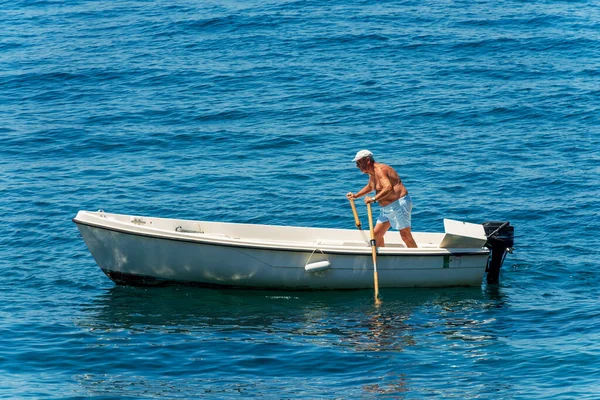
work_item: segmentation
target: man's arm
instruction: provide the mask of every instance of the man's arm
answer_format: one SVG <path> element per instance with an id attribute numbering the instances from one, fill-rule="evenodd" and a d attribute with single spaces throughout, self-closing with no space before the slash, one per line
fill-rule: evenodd
<path id="1" fill-rule="evenodd" d="M 353 198 L 359 198 L 370 192 L 374 190 L 370 182 L 365 187 L 358 192 L 359 193 L 354 194 Z"/>
<path id="2" fill-rule="evenodd" d="M 355 194 L 351 192 L 347 193 L 347 197 L 350 198 L 354 199 L 359 198 L 370 192 L 374 190 L 374 186 L 372 178 L 370 178 L 368 184 Z"/>

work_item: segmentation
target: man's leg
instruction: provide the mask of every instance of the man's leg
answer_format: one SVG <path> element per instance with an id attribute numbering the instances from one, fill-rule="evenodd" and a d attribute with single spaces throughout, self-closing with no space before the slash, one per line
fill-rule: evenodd
<path id="1" fill-rule="evenodd" d="M 390 222 L 388 221 L 389 222 L 377 223 L 374 228 L 374 233 L 377 247 L 385 247 L 384 236 L 387 231 L 390 227 Z"/>
<path id="2" fill-rule="evenodd" d="M 402 229 L 399 231 L 402 239 L 404 241 L 408 248 L 416 248 L 418 247 L 412 235 L 410 226 L 406 228 Z"/>

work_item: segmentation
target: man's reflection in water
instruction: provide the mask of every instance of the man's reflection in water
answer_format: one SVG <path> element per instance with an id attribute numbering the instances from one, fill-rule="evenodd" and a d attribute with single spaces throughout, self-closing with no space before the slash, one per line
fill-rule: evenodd
<path id="1" fill-rule="evenodd" d="M 398 314 L 379 311 L 369 315 L 365 322 L 368 329 L 366 336 L 367 341 L 362 348 L 356 349 L 364 351 L 401 351 L 405 348 L 416 344 L 415 340 L 411 333 L 412 327 L 405 322 L 410 318 L 410 314 L 406 313 Z"/>
<path id="2" fill-rule="evenodd" d="M 466 295 L 460 291 L 440 292 L 421 301 L 408 303 L 405 298 L 400 301 L 386 301 L 384 305 L 369 313 L 365 313 L 363 334 L 354 338 L 356 351 L 377 352 L 376 360 L 381 364 L 389 364 L 383 368 L 401 369 L 402 373 L 390 372 L 376 377 L 379 382 L 363 385 L 364 392 L 380 394 L 401 398 L 410 391 L 411 369 L 416 366 L 412 364 L 397 364 L 399 359 L 397 355 L 389 354 L 389 360 L 385 353 L 405 351 L 408 347 L 416 347 L 412 352 L 423 353 L 424 357 L 429 357 L 431 352 L 443 352 L 445 347 L 456 345 L 468 354 L 470 364 L 476 358 L 485 358 L 489 356 L 484 350 L 490 342 L 495 342 L 498 338 L 490 324 L 495 324 L 496 309 L 506 307 L 509 302 L 505 294 L 496 287 L 487 287 L 475 295 Z M 390 367 L 388 360 L 394 365 Z"/>
<path id="3" fill-rule="evenodd" d="M 383 394 L 393 394 L 400 395 L 404 393 L 408 393 L 409 389 L 406 374 L 399 374 L 394 377 L 388 376 L 381 379 L 386 383 L 381 383 L 371 384 L 363 386 L 363 390 L 368 393 Z M 403 396 L 398 397 L 402 398 Z"/>

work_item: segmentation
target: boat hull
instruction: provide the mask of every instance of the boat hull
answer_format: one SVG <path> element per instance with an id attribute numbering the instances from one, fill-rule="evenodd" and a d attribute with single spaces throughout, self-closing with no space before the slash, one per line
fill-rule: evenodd
<path id="1" fill-rule="evenodd" d="M 349 251 L 337 249 L 266 248 L 220 243 L 211 243 L 185 238 L 163 237 L 149 233 L 129 232 L 125 230 L 91 224 L 75 220 L 82 236 L 95 260 L 105 274 L 118 284 L 137 285 L 160 285 L 170 283 L 191 284 L 205 286 L 217 286 L 303 290 L 362 289 L 373 288 L 373 267 L 370 249 L 366 246 L 360 250 Z M 444 250 L 412 254 L 408 252 L 397 254 L 381 252 L 377 260 L 380 288 L 475 286 L 481 285 L 489 253 L 484 249 L 476 251 L 453 251 Z M 306 270 L 306 264 L 327 260 L 329 267 L 325 270 L 315 272 Z"/>

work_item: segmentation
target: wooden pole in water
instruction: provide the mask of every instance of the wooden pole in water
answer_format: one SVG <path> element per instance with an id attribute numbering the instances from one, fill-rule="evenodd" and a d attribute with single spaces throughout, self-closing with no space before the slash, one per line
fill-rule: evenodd
<path id="1" fill-rule="evenodd" d="M 374 232 L 373 220 L 371 203 L 367 203 L 368 217 L 369 221 L 370 235 L 371 239 L 370 243 L 372 250 L 372 254 L 374 273 L 374 280 L 375 302 L 376 304 L 380 304 L 379 295 L 379 287 L 377 265 L 377 250 L 375 237 Z"/>

